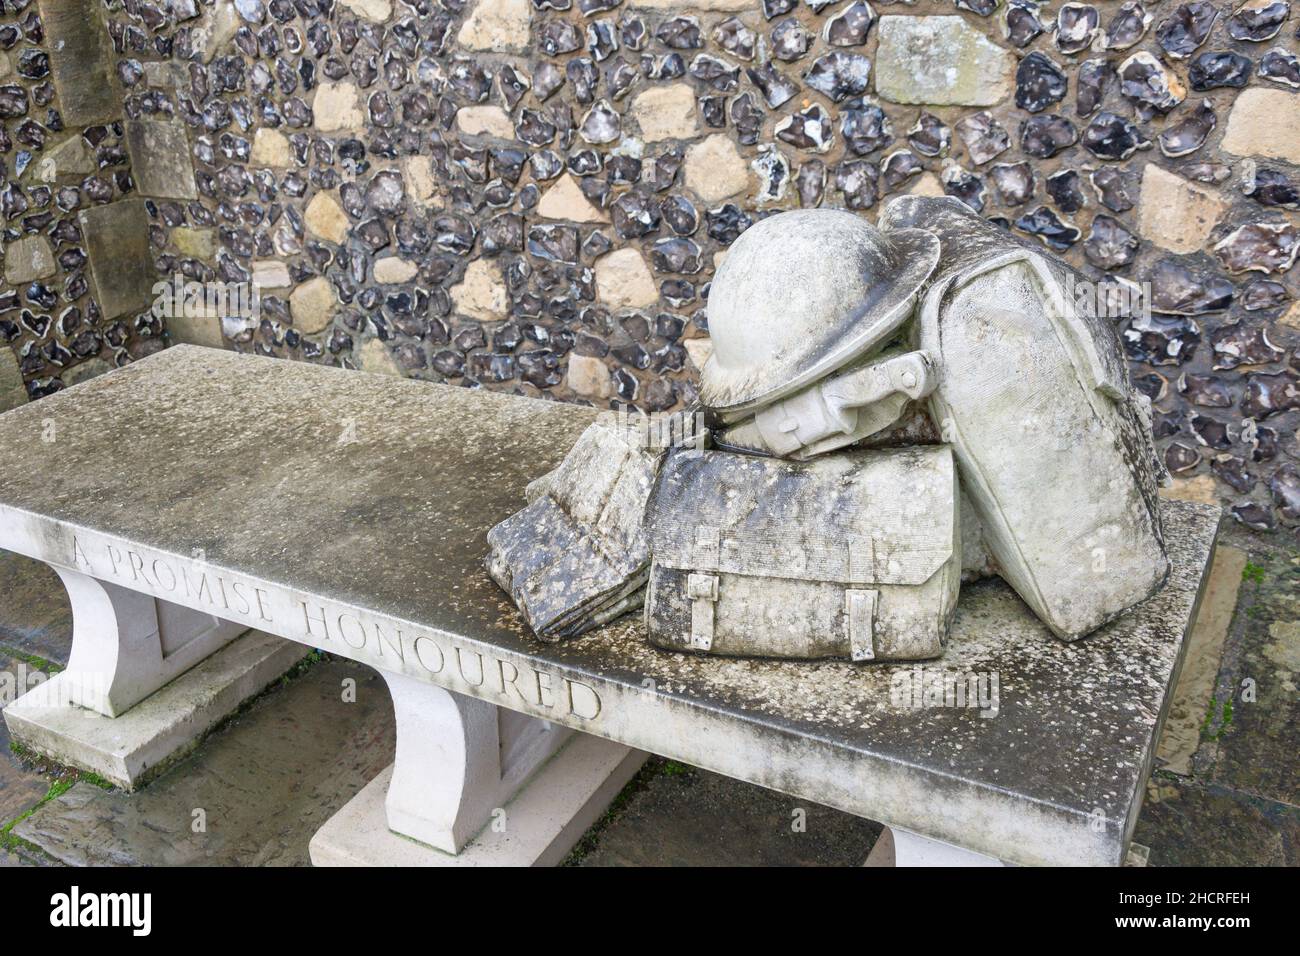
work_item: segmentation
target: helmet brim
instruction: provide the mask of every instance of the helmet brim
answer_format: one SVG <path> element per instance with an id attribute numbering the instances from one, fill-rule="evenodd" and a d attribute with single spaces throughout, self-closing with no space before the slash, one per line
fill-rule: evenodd
<path id="1" fill-rule="evenodd" d="M 711 355 L 701 377 L 700 401 L 708 408 L 727 417 L 766 406 L 844 366 L 891 338 L 910 316 L 918 294 L 937 266 L 941 248 L 937 237 L 922 229 L 902 229 L 887 234 L 899 270 L 889 283 L 877 283 L 870 295 L 828 328 L 825 334 L 812 348 L 786 358 L 778 358 L 757 369 L 734 372 L 723 368 Z"/>

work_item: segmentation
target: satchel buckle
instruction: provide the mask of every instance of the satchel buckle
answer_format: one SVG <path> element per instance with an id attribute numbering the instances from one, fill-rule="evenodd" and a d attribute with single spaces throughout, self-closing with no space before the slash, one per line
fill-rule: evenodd
<path id="1" fill-rule="evenodd" d="M 689 573 L 687 583 L 687 595 L 691 602 L 691 629 L 689 637 L 689 645 L 691 649 L 706 651 L 711 649 L 714 632 L 715 606 L 719 593 L 718 575 L 714 574 L 700 573 Z"/>

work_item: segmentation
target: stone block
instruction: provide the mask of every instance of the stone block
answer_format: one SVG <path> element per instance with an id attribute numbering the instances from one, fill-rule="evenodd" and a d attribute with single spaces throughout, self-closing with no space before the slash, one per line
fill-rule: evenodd
<path id="1" fill-rule="evenodd" d="M 374 265 L 373 272 L 374 281 L 381 284 L 400 284 L 413 280 L 419 271 L 414 263 L 396 256 L 389 256 L 377 260 Z"/>
<path id="2" fill-rule="evenodd" d="M 293 283 L 287 266 L 283 261 L 275 259 L 253 260 L 252 269 L 252 282 L 260 289 L 286 289 L 292 287 Z"/>
<path id="3" fill-rule="evenodd" d="M 171 242 L 180 255 L 202 260 L 210 260 L 216 255 L 217 247 L 215 231 L 211 229 L 182 226 L 171 229 L 170 236 Z"/>
<path id="4" fill-rule="evenodd" d="M 641 138 L 646 142 L 653 142 L 669 139 L 686 139 L 694 137 L 699 131 L 698 107 L 693 89 L 687 83 L 675 83 L 664 86 L 652 87 L 638 94 L 631 103 L 631 115 L 641 132 Z"/>
<path id="5" fill-rule="evenodd" d="M 20 285 L 55 275 L 56 267 L 53 251 L 48 239 L 42 235 L 34 235 L 20 238 L 4 246 L 4 280 L 11 285 Z"/>
<path id="6" fill-rule="evenodd" d="M 334 194 L 330 192 L 320 192 L 309 202 L 304 213 L 305 228 L 311 233 L 334 244 L 341 244 L 346 240 L 350 226 L 350 222 Z"/>
<path id="7" fill-rule="evenodd" d="M 182 122 L 173 120 L 139 119 L 126 121 L 126 141 L 132 160 L 132 172 L 141 196 L 194 200 L 198 196 L 185 126 Z"/>
<path id="8" fill-rule="evenodd" d="M 337 296 L 331 283 L 324 276 L 316 276 L 299 285 L 290 296 L 289 301 L 294 327 L 300 332 L 306 334 L 313 334 L 323 331 L 331 323 L 337 303 Z"/>
<path id="9" fill-rule="evenodd" d="M 111 319 L 149 306 L 153 299 L 152 287 L 155 281 L 154 266 L 149 246 L 147 213 L 143 199 L 125 199 L 81 211 L 79 217 L 89 261 L 89 269 L 96 298 L 106 319 Z"/>
<path id="10" fill-rule="evenodd" d="M 1143 171 L 1138 219 L 1138 229 L 1140 234 L 1162 248 L 1178 253 L 1191 253 L 1203 247 L 1218 220 L 1227 212 L 1229 203 L 1215 191 L 1184 179 L 1149 162 Z"/>
<path id="11" fill-rule="evenodd" d="M 457 35 L 457 46 L 467 51 L 510 52 L 517 53 L 526 51 L 530 40 L 531 7 L 530 0 L 478 0 L 464 21 Z"/>
<path id="12" fill-rule="evenodd" d="M 882 17 L 878 26 L 879 41 L 875 64 L 875 80 L 877 93 L 886 100 L 902 104 L 992 106 L 1006 98 L 1013 91 L 1016 60 L 1012 53 L 994 43 L 980 30 L 959 16 L 905 16 L 889 15 Z"/>
<path id="13" fill-rule="evenodd" d="M 631 308 L 647 308 L 657 304 L 659 297 L 659 290 L 641 254 L 634 248 L 617 249 L 598 260 L 595 269 L 598 295 L 601 302 L 612 309 Z"/>
<path id="14" fill-rule="evenodd" d="M 366 340 L 354 354 L 358 365 L 361 370 L 368 373 L 388 375 L 401 378 L 405 375 L 385 343 L 377 338 L 371 338 Z"/>
<path id="15" fill-rule="evenodd" d="M 1254 87 L 1242 90 L 1233 103 L 1221 148 L 1225 152 L 1241 156 L 1263 156 L 1300 165 L 1300 95 L 1283 90 Z"/>
<path id="16" fill-rule="evenodd" d="M 612 386 L 609 369 L 601 359 L 570 352 L 568 363 L 568 369 L 566 383 L 571 390 L 580 395 L 596 398 L 608 398 L 612 393 Z"/>
<path id="17" fill-rule="evenodd" d="M 250 161 L 253 166 L 286 167 L 292 165 L 292 155 L 288 138 L 279 130 L 263 127 L 256 131 L 252 147 Z"/>
<path id="18" fill-rule="evenodd" d="M 122 116 L 122 95 L 115 80 L 110 43 L 100 4 L 76 0 L 37 0 L 45 35 L 44 48 L 49 51 L 51 76 L 59 99 L 59 107 L 65 127 L 90 125 L 109 121 Z"/>
<path id="19" fill-rule="evenodd" d="M 343 5 L 363 17 L 377 23 L 384 23 L 392 14 L 393 6 L 391 0 L 341 0 Z"/>
<path id="20" fill-rule="evenodd" d="M 747 190 L 750 184 L 750 169 L 734 143 L 725 134 L 714 134 L 690 147 L 685 153 L 685 180 L 687 185 L 700 198 L 709 204 L 719 202 Z"/>
<path id="21" fill-rule="evenodd" d="M 349 82 L 322 82 L 316 91 L 312 106 L 316 128 L 323 132 L 330 132 L 364 128 L 367 121 L 361 106 L 360 96 L 356 86 Z"/>
<path id="22" fill-rule="evenodd" d="M 455 310 L 462 314 L 481 321 L 491 321 L 504 318 L 509 305 L 505 280 L 498 265 L 493 260 L 479 259 L 469 263 L 461 282 L 451 288 L 450 293 Z"/>
<path id="23" fill-rule="evenodd" d="M 510 140 L 515 138 L 514 126 L 509 117 L 501 107 L 489 104 L 485 105 L 464 106 L 456 112 L 456 120 L 459 131 L 463 136 Z"/>
<path id="24" fill-rule="evenodd" d="M 95 158 L 83 137 L 78 132 L 56 145 L 46 148 L 35 166 L 35 180 L 44 183 L 55 183 L 61 178 L 75 177 L 80 178 L 94 173 L 97 168 Z"/>
<path id="25" fill-rule="evenodd" d="M 166 321 L 166 329 L 173 343 L 195 345 L 216 349 L 225 348 L 220 316 L 214 315 L 185 315 L 168 317 Z"/>
<path id="26" fill-rule="evenodd" d="M 537 208 L 537 212 L 542 218 L 575 222 L 608 222 L 608 216 L 588 200 L 572 176 L 566 173 L 556 180 L 542 196 Z"/>

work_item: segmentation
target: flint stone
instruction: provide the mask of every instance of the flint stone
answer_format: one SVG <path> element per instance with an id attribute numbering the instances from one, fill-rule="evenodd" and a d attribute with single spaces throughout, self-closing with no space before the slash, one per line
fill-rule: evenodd
<path id="1" fill-rule="evenodd" d="M 1010 52 L 998 46 L 959 16 L 904 16 L 888 15 L 881 17 L 875 67 L 876 90 L 885 100 L 903 104 L 993 106 L 1006 98 L 1012 91 L 1016 60 Z"/>
<path id="2" fill-rule="evenodd" d="M 21 285 L 54 275 L 57 270 L 52 249 L 48 239 L 41 235 L 23 237 L 8 243 L 4 248 L 4 275 L 6 283 L 15 286 Z"/>
<path id="3" fill-rule="evenodd" d="M 1229 204 L 1217 192 L 1190 182 L 1149 162 L 1143 171 L 1138 218 L 1138 232 L 1158 246 L 1177 253 L 1191 253 L 1203 247 L 1216 224 L 1228 210 Z"/>
<path id="4" fill-rule="evenodd" d="M 140 199 L 126 199 L 80 211 L 78 216 L 89 260 L 89 268 L 98 302 L 105 319 L 111 319 L 148 306 L 153 300 L 154 269 L 149 247 L 149 223 L 144 201 Z"/>
<path id="5" fill-rule="evenodd" d="M 100 4 L 89 4 L 81 0 L 39 0 L 38 5 L 45 35 L 45 47 L 50 53 L 50 69 L 55 88 L 59 95 L 59 106 L 63 121 L 69 126 L 85 126 L 109 121 L 121 116 L 121 93 L 115 80 L 108 32 Z"/>
<path id="6" fill-rule="evenodd" d="M 193 168 L 190 162 L 190 150 L 185 125 L 178 121 L 147 119 L 126 121 L 126 142 L 131 155 L 133 173 L 141 195 L 157 198 L 197 199 L 198 195 Z"/>

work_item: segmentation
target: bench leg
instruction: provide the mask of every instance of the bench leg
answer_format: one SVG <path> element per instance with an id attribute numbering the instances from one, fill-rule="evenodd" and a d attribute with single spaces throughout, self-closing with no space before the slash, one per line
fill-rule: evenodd
<path id="1" fill-rule="evenodd" d="M 398 674 L 382 672 L 393 698 L 397 729 L 395 764 L 374 780 L 316 834 L 310 845 L 315 865 L 546 865 L 560 861 L 646 759 L 646 753 L 567 729 Z"/>
<path id="2" fill-rule="evenodd" d="M 885 827 L 864 864 L 870 867 L 983 867 L 1007 865 L 1000 860 L 943 842 L 930 839 L 902 829 Z"/>
<path id="3" fill-rule="evenodd" d="M 224 620 L 55 565 L 67 591 L 73 614 L 73 640 L 68 669 L 30 691 L 3 711 L 13 739 L 57 761 L 97 773 L 118 786 L 132 790 L 163 763 L 185 751 L 211 727 L 305 656 L 307 649 Z"/>

